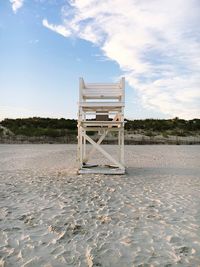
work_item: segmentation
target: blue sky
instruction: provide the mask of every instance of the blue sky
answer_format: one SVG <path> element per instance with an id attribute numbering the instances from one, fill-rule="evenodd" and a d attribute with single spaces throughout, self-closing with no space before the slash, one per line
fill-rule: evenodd
<path id="1" fill-rule="evenodd" d="M 141 118 L 169 118 L 177 116 L 186 119 L 200 116 L 200 74 L 200 34 L 199 29 L 200 15 L 200 3 L 196 0 L 165 0 L 161 1 L 133 0 L 109 0 L 105 1 L 87 0 L 68 1 L 64 0 L 0 0 L 0 120 L 6 117 L 12 118 L 34 116 L 76 118 L 77 114 L 78 88 L 78 78 L 83 77 L 87 82 L 115 81 L 124 75 L 126 79 L 126 105 L 125 116 L 130 119 Z"/>

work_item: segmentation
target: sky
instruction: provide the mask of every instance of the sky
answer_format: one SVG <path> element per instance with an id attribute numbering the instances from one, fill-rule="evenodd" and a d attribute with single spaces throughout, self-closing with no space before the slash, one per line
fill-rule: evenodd
<path id="1" fill-rule="evenodd" d="M 31 117 L 36 116 L 58 118 L 77 118 L 79 83 L 79 77 L 83 77 L 86 82 L 116 82 L 123 76 L 126 80 L 126 100 L 125 117 L 129 119 L 161 118 L 165 119 L 177 117 L 185 119 L 200 118 L 200 0 L 71 0 L 0 0 L 0 120 L 7 118 Z"/>

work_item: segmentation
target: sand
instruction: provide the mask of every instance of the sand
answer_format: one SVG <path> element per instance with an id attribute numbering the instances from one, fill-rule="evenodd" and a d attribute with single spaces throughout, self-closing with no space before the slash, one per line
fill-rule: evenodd
<path id="1" fill-rule="evenodd" d="M 0 145 L 0 266 L 22 266 L 26 267 L 37 266 L 49 267 L 72 266 L 104 267 L 163 266 L 200 266 L 200 146 L 126 146 L 126 154 L 127 174 L 118 176 L 90 175 L 76 175 L 76 145 Z M 115 151 L 117 147 L 106 146 L 106 149 Z"/>

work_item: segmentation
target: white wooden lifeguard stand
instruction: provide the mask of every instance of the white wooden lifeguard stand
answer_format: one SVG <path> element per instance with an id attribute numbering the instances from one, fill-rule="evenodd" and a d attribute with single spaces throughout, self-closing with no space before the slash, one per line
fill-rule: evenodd
<path id="1" fill-rule="evenodd" d="M 88 173 L 117 174 L 125 174 L 124 157 L 124 117 L 125 95 L 125 78 L 123 78 L 117 83 L 110 84 L 106 83 L 88 83 L 84 82 L 83 78 L 79 78 L 79 100 L 78 123 L 78 159 L 79 167 L 78 172 L 79 174 Z M 114 157 L 110 154 L 100 145 L 109 132 L 113 132 L 117 133 L 118 143 L 118 158 Z M 94 154 L 97 149 L 112 165 L 108 165 L 102 166 L 97 164 L 93 165 L 89 165 L 88 162 Z M 86 133 L 90 131 L 100 133 L 101 135 L 98 141 L 96 142 Z M 92 145 L 91 151 L 86 151 L 86 141 Z"/>

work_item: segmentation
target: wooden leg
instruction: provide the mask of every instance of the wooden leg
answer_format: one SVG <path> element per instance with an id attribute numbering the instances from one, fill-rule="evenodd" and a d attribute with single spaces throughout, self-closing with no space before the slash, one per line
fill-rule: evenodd
<path id="1" fill-rule="evenodd" d="M 119 162 L 121 162 L 121 132 L 119 129 L 118 134 L 118 152 Z"/>
<path id="2" fill-rule="evenodd" d="M 119 161 L 123 164 L 121 165 L 124 165 L 124 128 L 122 128 L 121 131 L 121 147 L 120 145 L 121 153 L 121 161 Z"/>
<path id="3" fill-rule="evenodd" d="M 83 162 L 83 131 L 82 127 L 80 127 L 80 131 L 79 135 L 80 141 L 80 151 L 79 149 L 80 155 L 80 168 L 82 168 Z"/>
<path id="4" fill-rule="evenodd" d="M 86 140 L 84 135 L 83 138 L 83 164 L 85 162 L 84 159 L 86 156 Z M 85 133 L 85 130 L 84 131 Z"/>

